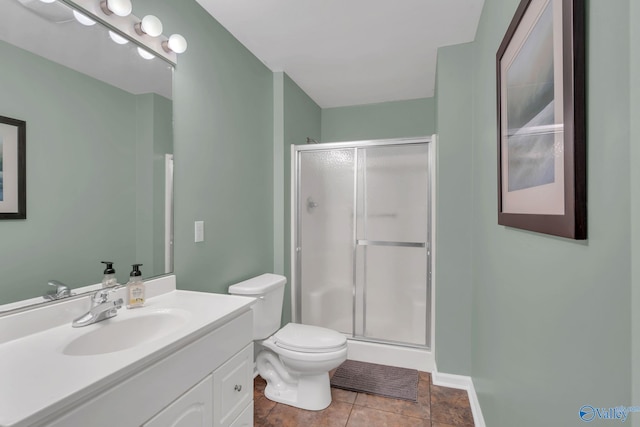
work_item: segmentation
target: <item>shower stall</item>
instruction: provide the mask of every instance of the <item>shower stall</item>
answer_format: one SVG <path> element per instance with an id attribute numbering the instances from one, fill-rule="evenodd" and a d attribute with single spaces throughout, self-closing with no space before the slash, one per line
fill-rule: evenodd
<path id="1" fill-rule="evenodd" d="M 415 363 L 395 359 L 394 354 L 408 354 L 420 361 L 418 368 L 426 369 L 423 363 L 432 346 L 432 295 L 431 291 L 433 152 L 431 138 L 417 139 L 299 145 L 292 147 L 292 274 L 293 321 L 325 327 L 342 332 L 349 338 L 350 358 L 407 367 Z M 364 355 L 351 357 L 353 352 Z"/>

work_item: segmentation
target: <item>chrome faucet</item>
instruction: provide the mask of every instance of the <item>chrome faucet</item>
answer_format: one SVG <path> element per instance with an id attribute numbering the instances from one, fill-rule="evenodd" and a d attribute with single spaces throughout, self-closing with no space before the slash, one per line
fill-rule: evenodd
<path id="1" fill-rule="evenodd" d="M 98 290 L 91 296 L 91 307 L 89 311 L 81 316 L 73 320 L 72 325 L 74 327 L 81 327 L 96 323 L 106 319 L 111 318 L 117 315 L 117 310 L 121 308 L 124 302 L 122 298 L 115 299 L 111 299 L 112 294 L 123 286 L 117 286 Z"/>
<path id="2" fill-rule="evenodd" d="M 48 285 L 56 288 L 56 291 L 53 290 L 44 295 L 43 298 L 46 300 L 52 301 L 61 299 L 69 297 L 73 295 L 70 290 L 68 286 L 56 280 L 49 280 Z"/>

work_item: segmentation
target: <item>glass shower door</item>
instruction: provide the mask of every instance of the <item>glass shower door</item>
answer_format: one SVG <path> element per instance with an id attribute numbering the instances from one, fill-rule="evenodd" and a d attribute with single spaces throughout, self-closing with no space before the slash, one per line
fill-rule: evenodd
<path id="1" fill-rule="evenodd" d="M 295 263 L 295 321 L 337 330 L 355 339 L 420 347 L 430 347 L 430 293 L 429 270 L 430 189 L 429 152 L 427 143 L 367 144 L 362 143 L 336 147 L 305 147 L 296 152 L 295 198 L 296 202 Z"/>
<path id="2" fill-rule="evenodd" d="M 429 216 L 429 198 L 428 149 L 426 143 L 363 148 L 358 150 L 358 178 L 356 256 L 355 270 L 356 288 L 355 337 L 375 341 L 400 343 L 419 346 L 429 346 L 429 288 L 428 284 Z"/>
<path id="3" fill-rule="evenodd" d="M 353 333 L 353 259 L 356 152 L 354 148 L 342 149 L 305 151 L 299 153 L 297 208 L 298 214 L 298 264 L 297 268 L 300 285 L 299 301 L 302 323 L 330 328 L 348 334 Z"/>

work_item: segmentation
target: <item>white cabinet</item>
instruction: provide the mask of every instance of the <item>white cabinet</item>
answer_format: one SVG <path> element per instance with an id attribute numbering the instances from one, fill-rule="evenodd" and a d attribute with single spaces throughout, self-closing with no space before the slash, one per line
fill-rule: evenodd
<path id="1" fill-rule="evenodd" d="M 210 375 L 147 422 L 141 427 L 207 427 L 212 425 L 213 415 L 213 380 L 211 375 Z"/>
<path id="2" fill-rule="evenodd" d="M 126 379 L 106 385 L 100 392 L 89 394 L 79 393 L 76 403 L 41 423 L 28 425 L 35 427 L 112 427 L 116 425 L 120 427 L 189 427 L 206 426 L 224 427 L 253 426 L 253 327 L 252 312 L 248 311 L 228 321 L 223 325 L 187 344 L 173 349 L 167 349 L 163 356 L 150 362 L 146 367 L 134 366 L 126 375 Z"/>

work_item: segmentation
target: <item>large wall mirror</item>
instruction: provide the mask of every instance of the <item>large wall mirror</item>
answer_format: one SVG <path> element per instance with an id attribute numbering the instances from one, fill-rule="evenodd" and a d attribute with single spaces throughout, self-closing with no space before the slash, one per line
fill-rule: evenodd
<path id="1" fill-rule="evenodd" d="M 73 289 L 101 282 L 104 267 L 100 261 L 114 261 L 118 281 L 125 284 L 132 263 L 142 263 L 143 277 L 150 278 L 172 271 L 172 166 L 173 140 L 172 117 L 172 66 L 159 58 L 143 59 L 131 42 L 125 45 L 117 44 L 102 24 L 82 25 L 68 7 L 58 2 L 48 3 L 37 0 L 5 0 L 0 6 L 0 115 L 26 121 L 26 220 L 0 220 L 0 306 L 0 311 L 8 309 L 7 304 L 25 300 L 40 302 L 51 287 L 46 285 L 51 279 L 63 282 Z"/>

